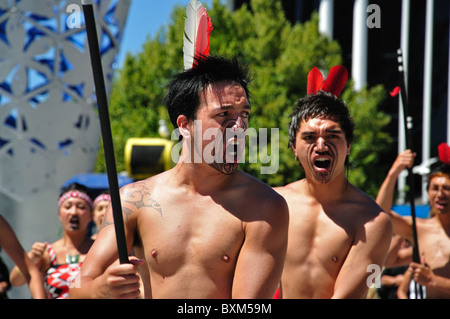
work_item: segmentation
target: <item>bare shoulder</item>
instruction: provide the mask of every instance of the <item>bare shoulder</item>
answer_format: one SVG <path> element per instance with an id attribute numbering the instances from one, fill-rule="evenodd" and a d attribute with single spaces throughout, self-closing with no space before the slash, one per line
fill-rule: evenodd
<path id="1" fill-rule="evenodd" d="M 239 178 L 238 186 L 232 191 L 243 201 L 239 204 L 244 205 L 246 211 L 247 211 L 255 216 L 257 215 L 263 219 L 270 219 L 272 220 L 279 219 L 283 220 L 288 219 L 288 207 L 286 201 L 282 195 L 266 184 L 258 179 L 240 171 L 241 176 Z"/>
<path id="2" fill-rule="evenodd" d="M 251 199 L 261 201 L 261 204 L 279 206 L 277 205 L 285 206 L 286 202 L 282 195 L 278 192 L 260 180 L 252 176 L 242 172 L 239 172 L 242 174 L 240 180 L 239 184 L 239 188 L 246 189 L 245 196 L 250 196 Z"/>
<path id="3" fill-rule="evenodd" d="M 278 193 L 284 197 L 288 202 L 291 197 L 297 198 L 297 197 L 302 195 L 302 191 L 298 191 L 302 188 L 304 182 L 303 180 L 299 180 L 285 185 L 284 186 L 274 187 L 273 189 Z"/>
<path id="4" fill-rule="evenodd" d="M 128 184 L 122 187 L 120 190 L 121 199 L 126 199 L 131 200 L 136 197 L 141 197 L 143 193 L 144 194 L 151 192 L 153 188 L 154 188 L 158 181 L 158 176 L 154 176 L 146 179 L 145 180 L 141 180 Z"/>
<path id="5" fill-rule="evenodd" d="M 368 225 L 372 228 L 383 230 L 389 233 L 392 229 L 391 220 L 388 214 L 384 212 L 382 208 L 369 196 L 361 190 L 351 185 L 352 189 L 349 195 L 351 204 L 349 210 L 351 206 L 358 212 L 353 217 L 361 222 Z"/>
<path id="6" fill-rule="evenodd" d="M 160 174 L 149 178 L 126 185 L 120 189 L 123 212 L 127 220 L 130 218 L 135 219 L 140 211 L 150 210 L 156 213 L 157 216 L 162 215 L 162 209 L 160 201 L 155 197 L 155 193 L 160 187 L 162 174 Z"/>

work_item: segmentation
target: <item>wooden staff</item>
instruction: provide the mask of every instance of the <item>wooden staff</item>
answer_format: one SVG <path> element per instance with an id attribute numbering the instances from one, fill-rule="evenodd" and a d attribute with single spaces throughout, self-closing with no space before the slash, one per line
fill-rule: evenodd
<path id="1" fill-rule="evenodd" d="M 92 0 L 82 0 L 82 4 L 85 18 L 86 29 L 90 55 L 96 92 L 97 101 L 104 151 L 110 194 L 118 252 L 120 263 L 129 263 L 127 248 L 121 204 L 113 144 L 110 124 L 107 100 L 103 74 L 102 66 L 93 9 Z"/>

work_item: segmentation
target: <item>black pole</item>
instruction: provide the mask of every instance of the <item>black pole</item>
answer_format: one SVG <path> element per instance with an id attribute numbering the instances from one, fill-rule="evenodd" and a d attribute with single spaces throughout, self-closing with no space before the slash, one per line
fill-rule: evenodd
<path id="1" fill-rule="evenodd" d="M 404 70 L 402 52 L 399 48 L 397 52 L 398 56 L 398 69 L 400 77 L 400 91 L 403 109 L 403 120 L 405 131 L 405 136 L 406 148 L 412 150 L 412 117 L 409 112 L 408 102 L 405 81 L 405 77 Z M 417 235 L 416 219 L 415 204 L 415 194 L 414 177 L 412 167 L 408 168 L 408 172 L 409 198 L 411 209 L 412 224 L 413 240 L 413 254 L 412 258 L 413 262 L 420 263 L 420 259 Z M 416 283 L 415 288 L 416 297 L 420 295 L 420 299 L 423 299 L 423 295 L 421 287 Z M 419 295 L 417 294 L 417 290 L 419 290 Z"/>
<path id="2" fill-rule="evenodd" d="M 85 18 L 86 29 L 95 86 L 99 116 L 106 164 L 114 223 L 119 259 L 121 264 L 129 262 L 124 227 L 117 174 L 109 116 L 108 107 L 99 47 L 95 22 L 93 8 L 91 0 L 82 0 L 83 9 Z"/>

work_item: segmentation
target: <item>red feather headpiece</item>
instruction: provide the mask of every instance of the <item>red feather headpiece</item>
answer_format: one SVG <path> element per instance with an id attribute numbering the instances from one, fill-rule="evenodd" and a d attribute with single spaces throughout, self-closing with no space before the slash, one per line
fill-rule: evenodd
<path id="1" fill-rule="evenodd" d="M 438 145 L 438 149 L 439 159 L 442 163 L 446 165 L 450 165 L 450 146 L 445 143 L 442 143 Z"/>
<path id="2" fill-rule="evenodd" d="M 325 82 L 322 74 L 316 66 L 309 73 L 307 79 L 307 95 L 312 94 L 316 94 L 320 90 L 331 93 L 337 97 L 341 94 L 341 92 L 345 86 L 348 78 L 348 73 L 346 68 L 342 65 L 338 65 L 332 67 Z"/>
<path id="3" fill-rule="evenodd" d="M 209 40 L 212 29 L 213 31 L 213 26 L 210 17 L 209 17 L 205 8 L 198 0 L 191 0 L 186 9 L 186 17 L 183 41 L 184 63 L 184 69 L 187 70 L 196 66 L 197 60 L 203 56 L 208 56 L 209 52 Z"/>

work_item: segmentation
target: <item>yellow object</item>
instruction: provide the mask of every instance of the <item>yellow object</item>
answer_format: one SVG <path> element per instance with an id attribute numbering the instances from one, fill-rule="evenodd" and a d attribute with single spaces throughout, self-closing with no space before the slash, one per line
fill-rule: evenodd
<path id="1" fill-rule="evenodd" d="M 125 165 L 129 176 L 135 179 L 144 179 L 152 176 L 172 168 L 175 164 L 171 158 L 171 152 L 174 145 L 174 141 L 161 138 L 131 138 L 127 140 L 125 147 Z"/>

